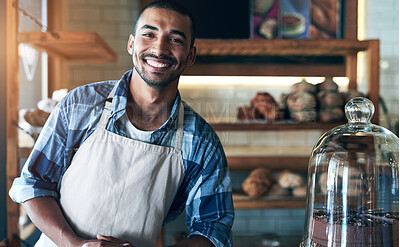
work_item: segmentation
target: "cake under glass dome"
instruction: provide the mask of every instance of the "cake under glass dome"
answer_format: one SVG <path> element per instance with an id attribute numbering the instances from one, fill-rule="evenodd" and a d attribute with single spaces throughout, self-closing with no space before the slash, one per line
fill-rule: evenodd
<path id="1" fill-rule="evenodd" d="M 399 148 L 398 137 L 385 128 L 369 123 L 375 110 L 372 102 L 368 99 L 359 97 L 351 100 L 344 106 L 348 123 L 332 129 L 324 134 L 315 145 L 309 163 L 306 217 L 303 236 L 303 240 L 300 244 L 301 247 L 314 247 L 325 246 L 334 247 L 355 246 L 359 247 L 364 246 L 374 247 L 399 246 L 399 169 L 398 165 L 399 157 Z"/>

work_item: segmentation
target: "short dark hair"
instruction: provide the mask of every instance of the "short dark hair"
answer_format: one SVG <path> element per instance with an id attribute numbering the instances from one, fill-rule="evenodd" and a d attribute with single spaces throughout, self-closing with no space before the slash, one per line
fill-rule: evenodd
<path id="1" fill-rule="evenodd" d="M 195 22 L 193 16 L 190 11 L 186 8 L 180 3 L 174 0 L 155 0 L 146 5 L 139 13 L 137 18 L 136 21 L 134 29 L 134 35 L 136 35 L 137 25 L 138 22 L 143 13 L 146 9 L 152 8 L 161 9 L 165 9 L 170 10 L 189 17 L 191 22 L 190 30 L 191 32 L 191 40 L 190 47 L 193 47 L 195 39 Z"/>

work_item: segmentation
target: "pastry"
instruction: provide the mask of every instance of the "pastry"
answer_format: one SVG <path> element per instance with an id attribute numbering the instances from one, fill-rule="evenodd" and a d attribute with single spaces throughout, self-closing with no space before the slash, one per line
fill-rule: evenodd
<path id="1" fill-rule="evenodd" d="M 307 191 L 307 186 L 305 185 L 298 187 L 294 189 L 293 190 L 292 192 L 294 197 L 306 197 Z"/>
<path id="2" fill-rule="evenodd" d="M 265 119 L 270 120 L 268 121 L 278 120 L 282 118 L 284 114 L 281 113 L 277 103 L 275 100 L 269 93 L 265 92 L 259 92 L 251 101 L 251 106 L 255 108 L 263 117 Z"/>
<path id="3" fill-rule="evenodd" d="M 284 170 L 278 174 L 276 179 L 277 179 L 278 184 L 283 188 L 289 188 L 291 189 L 305 185 L 305 181 L 299 174 L 295 173 L 292 172 L 288 170 Z"/>
<path id="4" fill-rule="evenodd" d="M 257 168 L 252 171 L 242 184 L 242 188 L 245 193 L 250 197 L 253 198 L 257 198 L 265 194 L 272 185 L 273 183 L 273 179 L 270 171 L 264 168 Z"/>

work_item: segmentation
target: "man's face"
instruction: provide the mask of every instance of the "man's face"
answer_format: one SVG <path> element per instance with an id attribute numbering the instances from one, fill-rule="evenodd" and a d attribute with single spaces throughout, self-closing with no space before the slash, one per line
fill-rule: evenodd
<path id="1" fill-rule="evenodd" d="M 190 48 L 191 35 L 190 24 L 190 18 L 170 10 L 153 8 L 146 9 L 138 21 L 135 36 L 131 36 L 128 43 L 128 52 L 132 55 L 133 65 L 136 71 L 145 82 L 150 86 L 157 89 L 162 89 L 172 82 L 177 81 L 186 66 L 193 64 L 196 51 L 195 47 Z"/>

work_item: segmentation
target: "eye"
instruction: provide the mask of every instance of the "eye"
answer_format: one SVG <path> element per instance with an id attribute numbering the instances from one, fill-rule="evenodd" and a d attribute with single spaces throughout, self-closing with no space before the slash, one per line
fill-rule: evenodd
<path id="1" fill-rule="evenodd" d="M 145 37 L 154 37 L 154 34 L 150 33 L 142 33 L 142 36 Z"/>
<path id="2" fill-rule="evenodd" d="M 170 38 L 171 42 L 178 43 L 179 44 L 183 44 L 183 41 L 181 39 L 175 38 L 171 38 L 171 40 Z"/>

